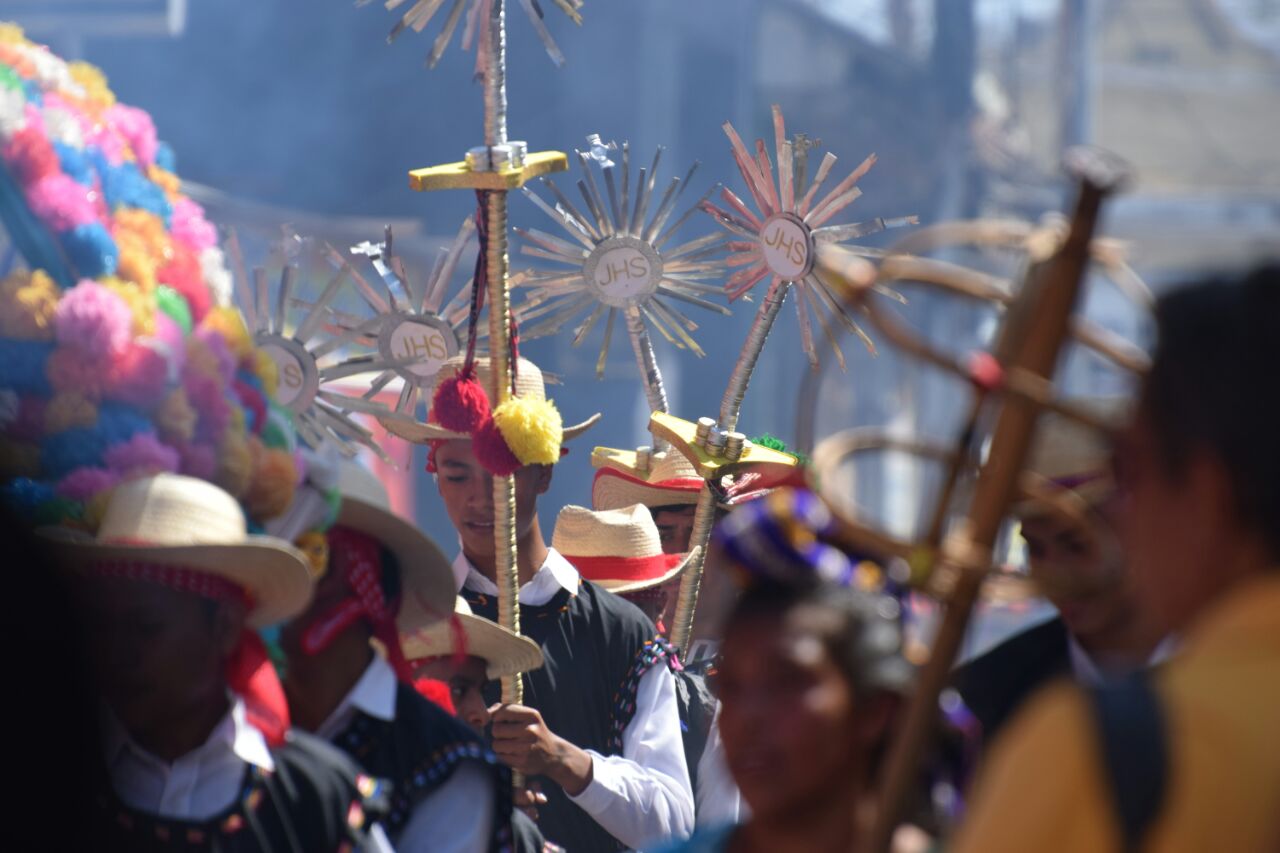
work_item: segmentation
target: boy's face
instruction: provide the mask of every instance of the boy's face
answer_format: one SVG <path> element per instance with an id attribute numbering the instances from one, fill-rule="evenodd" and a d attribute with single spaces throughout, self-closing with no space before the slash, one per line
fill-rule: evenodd
<path id="1" fill-rule="evenodd" d="M 480 464 L 474 454 L 469 440 L 454 440 L 441 443 L 435 451 L 438 489 L 452 523 L 462 539 L 464 552 L 472 556 L 489 557 L 494 554 L 494 525 L 493 478 Z M 537 497 L 548 490 L 552 475 L 552 466 L 524 466 L 514 475 L 516 498 L 516 538 L 523 538 L 537 522 Z"/>
<path id="2" fill-rule="evenodd" d="M 667 554 L 683 554 L 689 552 L 694 523 L 695 505 L 684 506 L 658 507 L 652 511 L 653 518 L 660 535 L 663 552 Z"/>
<path id="3" fill-rule="evenodd" d="M 452 657 L 442 657 L 429 659 L 416 669 L 415 676 L 434 679 L 448 684 L 458 719 L 464 721 L 478 733 L 483 734 L 490 718 L 482 692 L 487 680 L 485 661 L 477 657 L 469 656 L 456 666 Z"/>

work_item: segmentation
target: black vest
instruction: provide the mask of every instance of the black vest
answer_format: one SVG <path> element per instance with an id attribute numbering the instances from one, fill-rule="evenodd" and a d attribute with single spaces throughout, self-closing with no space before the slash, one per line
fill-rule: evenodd
<path id="1" fill-rule="evenodd" d="M 511 849 L 511 791 L 510 774 L 497 760 L 479 735 L 407 685 L 397 685 L 395 719 L 387 722 L 359 711 L 343 732 L 334 738 L 334 744 L 356 760 L 369 774 L 391 782 L 389 810 L 383 824 L 394 843 L 418 804 L 445 783 L 464 761 L 478 761 L 489 769 L 494 791 L 494 824 L 491 835 L 490 850 L 506 851 Z"/>
<path id="2" fill-rule="evenodd" d="M 100 825 L 101 849 L 113 851 L 218 851 L 222 853 L 325 853 L 364 849 L 370 824 L 380 820 L 386 807 L 386 786 L 360 773 L 349 757 L 322 740 L 300 732 L 291 732 L 285 745 L 271 751 L 275 767 L 271 772 L 248 764 L 240 796 L 218 816 L 202 822 L 169 819 L 132 809 L 118 799 L 106 778 L 96 817 Z"/>
<path id="3" fill-rule="evenodd" d="M 543 606 L 521 605 L 521 633 L 540 644 L 546 661 L 543 668 L 524 674 L 524 704 L 539 711 L 550 730 L 580 747 L 608 756 L 622 754 L 622 733 L 634 716 L 638 664 L 652 651 L 656 628 L 637 607 L 586 580 L 580 582 L 576 596 L 563 589 Z M 549 801 L 539 808 L 539 827 L 548 840 L 573 853 L 604 853 L 626 849 L 548 779 L 538 779 Z M 497 599 L 465 588 L 461 591 L 474 613 L 496 621 Z M 499 702 L 499 685 L 491 682 L 486 689 L 486 701 Z"/>

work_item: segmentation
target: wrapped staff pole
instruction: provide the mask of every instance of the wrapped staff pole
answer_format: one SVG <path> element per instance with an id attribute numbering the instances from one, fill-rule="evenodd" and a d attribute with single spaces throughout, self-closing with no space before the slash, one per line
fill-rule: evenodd
<path id="1" fill-rule="evenodd" d="M 486 255 L 489 336 L 491 365 L 489 396 L 495 408 L 511 397 L 510 326 L 509 295 L 507 285 L 508 260 L 507 249 L 507 192 L 500 190 L 485 193 L 487 229 L 486 244 L 480 248 Z M 493 491 L 496 583 L 498 587 L 498 620 L 500 625 L 518 634 L 520 630 L 518 591 L 515 490 L 513 476 L 493 477 Z M 484 85 L 486 164 L 492 170 L 509 152 L 506 122 L 506 85 L 505 0 L 494 0 L 490 8 L 489 35 L 490 60 L 485 72 Z M 523 681 L 520 673 L 502 678 L 502 698 L 505 703 L 520 704 L 523 700 Z"/>
<path id="2" fill-rule="evenodd" d="M 706 448 L 728 454 L 731 461 L 737 461 L 735 450 L 740 453 L 745 436 L 735 431 L 744 397 L 757 362 L 790 288 L 791 282 L 777 281 L 771 286 L 758 310 L 743 348 L 736 362 L 721 404 L 719 427 L 707 417 L 699 421 L 699 436 Z M 678 648 L 686 651 L 691 636 L 703 570 L 716 511 L 716 499 L 710 480 L 703 485 L 696 508 L 690 548 L 698 548 L 697 555 L 689 563 L 682 574 L 670 641 Z"/>
<path id="3" fill-rule="evenodd" d="M 932 734 L 937 703 L 963 639 L 975 603 L 991 561 L 991 549 L 1015 491 L 1033 435 L 1040 405 L 1027 394 L 1006 394 L 997 417 L 989 454 L 979 473 L 967 517 L 944 546 L 941 559 L 958 570 L 955 586 L 944 605 L 944 617 L 904 718 L 895 735 L 879 785 L 880 800 L 866 850 L 885 850 L 902 816 L 926 746 Z M 1091 241 L 1104 199 L 1123 185 L 1128 172 L 1119 161 L 1095 149 L 1075 149 L 1068 153 L 1066 167 L 1079 184 L 1079 196 L 1064 244 L 1049 260 L 1030 265 L 1022 291 L 1010 306 L 998 349 L 1009 359 L 1001 365 L 1006 375 L 1015 373 L 1051 381 L 1061 347 L 1069 334 L 1071 319 L 1089 260 Z"/>
<path id="4" fill-rule="evenodd" d="M 765 140 L 757 140 L 753 154 L 730 123 L 723 125 L 735 161 L 748 192 L 746 200 L 724 186 L 719 195 L 726 208 L 706 200 L 699 205 L 729 233 L 727 265 L 738 269 L 725 283 L 725 291 L 731 300 L 739 298 L 767 279 L 768 288 L 731 375 L 716 422 L 711 421 L 701 445 L 718 457 L 734 455 L 725 445 L 743 441 L 737 427 L 743 399 L 768 336 L 787 296 L 794 291 L 803 349 L 812 367 L 819 365 L 816 329 L 824 335 L 838 364 L 845 365 L 836 330 L 842 329 L 870 342 L 849 313 L 842 308 L 831 288 L 816 273 L 815 264 L 820 246 L 846 245 L 857 251 L 849 242 L 887 229 L 916 224 L 916 217 L 876 218 L 861 222 L 830 224 L 862 195 L 857 185 L 877 161 L 871 154 L 825 194 L 820 191 L 838 159 L 826 152 L 810 181 L 808 163 L 811 144 L 805 137 L 788 138 L 782 110 L 775 104 L 771 112 L 775 160 L 770 160 Z M 691 547 L 701 546 L 701 555 L 684 570 L 671 641 L 683 649 L 690 637 L 715 509 L 714 493 L 709 481 L 699 498 Z"/>

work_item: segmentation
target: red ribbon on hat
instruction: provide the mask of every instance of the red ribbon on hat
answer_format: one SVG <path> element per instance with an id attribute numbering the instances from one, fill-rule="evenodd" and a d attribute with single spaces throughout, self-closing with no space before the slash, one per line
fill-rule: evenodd
<path id="1" fill-rule="evenodd" d="M 260 636 L 253 629 L 244 629 L 225 666 L 225 677 L 229 688 L 244 701 L 247 721 L 260 731 L 272 747 L 283 744 L 290 722 L 287 700 L 281 683 Z M 105 560 L 92 563 L 88 569 L 94 575 L 107 578 L 154 583 L 176 591 L 216 601 L 237 602 L 251 608 L 252 599 L 247 590 L 229 579 L 201 569 L 123 560 Z"/>
<path id="2" fill-rule="evenodd" d="M 575 556 L 564 554 L 563 556 L 589 580 L 643 581 L 656 579 L 681 563 L 686 557 L 682 554 L 662 554 L 642 557 L 584 556 Z"/>
<path id="3" fill-rule="evenodd" d="M 313 655 L 323 651 L 340 635 L 361 619 L 368 620 L 375 636 L 386 649 L 388 660 L 400 682 L 413 685 L 412 672 L 404 656 L 396 620 L 400 599 L 385 599 L 382 588 L 382 571 L 379 543 L 370 536 L 347 527 L 334 526 L 327 533 L 332 565 L 334 555 L 342 554 L 346 580 L 353 593 L 311 624 L 303 635 L 302 646 L 304 653 Z"/>

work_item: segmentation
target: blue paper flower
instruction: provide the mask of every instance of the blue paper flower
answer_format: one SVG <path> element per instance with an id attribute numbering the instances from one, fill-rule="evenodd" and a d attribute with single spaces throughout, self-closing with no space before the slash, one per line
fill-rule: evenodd
<path id="1" fill-rule="evenodd" d="M 96 175 L 96 170 L 92 162 L 79 150 L 60 142 L 54 141 L 53 147 L 58 157 L 62 170 L 76 181 L 86 186 L 92 186 Z"/>
<path id="2" fill-rule="evenodd" d="M 32 395 L 46 397 L 51 394 L 51 388 L 45 373 L 46 362 L 56 345 L 50 342 L 26 341 L 0 338 L 0 388 L 9 388 L 22 395 Z"/>
<path id="3" fill-rule="evenodd" d="M 22 519 L 28 521 L 33 520 L 39 507 L 57 497 L 52 484 L 27 478 L 17 478 L 0 488 L 0 502 Z"/>
<path id="4" fill-rule="evenodd" d="M 58 236 L 67 257 L 80 278 L 98 278 L 114 274 L 118 263 L 118 247 L 106 227 L 99 223 L 88 223 Z"/>
<path id="5" fill-rule="evenodd" d="M 126 162 L 118 166 L 112 166 L 99 161 L 99 171 L 102 176 L 103 192 L 109 207 L 113 210 L 125 206 L 141 209 L 153 213 L 162 218 L 165 228 L 169 228 L 172 212 L 172 207 L 162 188 L 153 182 L 142 173 L 135 163 Z"/>

